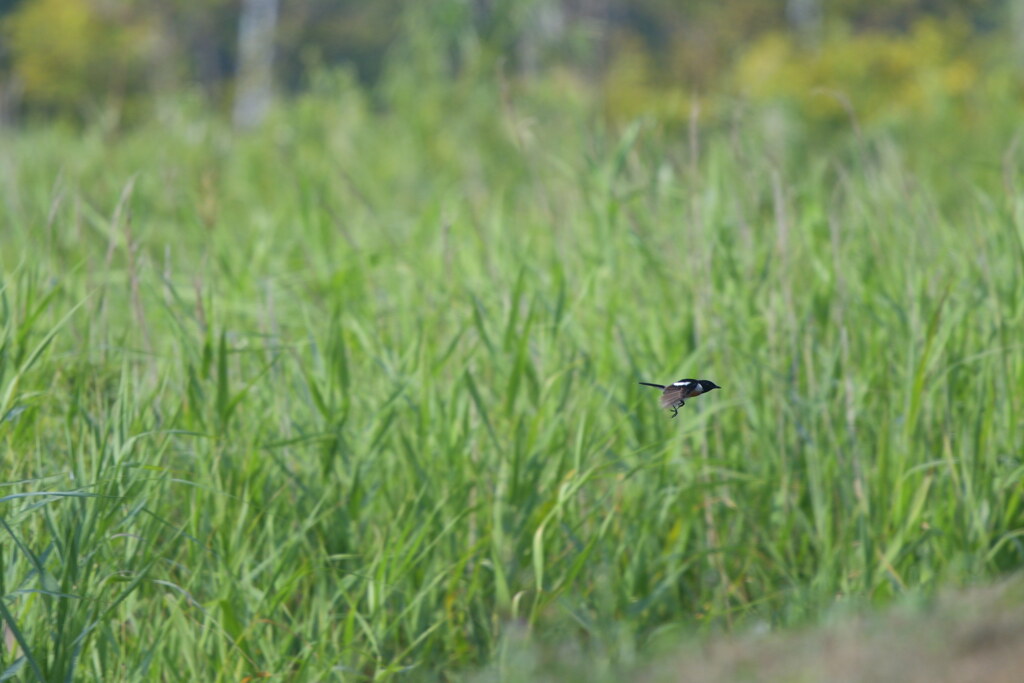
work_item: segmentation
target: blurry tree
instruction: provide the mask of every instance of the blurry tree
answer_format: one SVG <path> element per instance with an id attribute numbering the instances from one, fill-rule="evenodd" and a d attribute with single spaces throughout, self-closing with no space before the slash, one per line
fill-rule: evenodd
<path id="1" fill-rule="evenodd" d="M 53 113 L 68 113 L 81 117 L 110 101 L 122 103 L 146 90 L 146 76 L 150 67 L 147 57 L 153 38 L 152 26 L 129 5 L 112 5 L 99 8 L 82 0 L 25 0 L 5 17 L 2 34 L 10 52 L 11 76 L 16 80 L 25 100 L 34 107 Z"/>
<path id="2" fill-rule="evenodd" d="M 10 77 L 11 65 L 9 46 L 9 40 L 5 40 L 1 31 L 0 33 L 0 125 L 4 125 L 12 121 L 16 101 L 20 98 L 18 92 L 18 84 Z M 17 0 L 0 0 L 0 29 L 3 25 L 3 17 L 12 11 Z"/>
<path id="3" fill-rule="evenodd" d="M 632 61 L 647 61 L 649 65 L 642 77 L 639 72 L 635 76 L 646 80 L 646 87 L 669 85 L 700 92 L 714 90 L 720 83 L 721 77 L 736 56 L 754 37 L 762 32 L 782 29 L 786 26 L 785 0 L 740 1 L 693 0 L 684 4 L 669 0 L 609 0 L 613 35 L 611 49 L 614 56 L 608 68 L 615 69 L 615 60 L 622 58 Z"/>
<path id="4" fill-rule="evenodd" d="M 559 43 L 566 30 L 566 24 L 567 18 L 564 3 L 551 1 L 537 3 L 529 23 L 519 44 L 519 62 L 523 71 L 529 74 L 539 72 L 543 64 L 544 53 L 553 45 Z"/>
<path id="5" fill-rule="evenodd" d="M 261 122 L 269 108 L 273 87 L 273 66 L 278 8 L 278 0 L 242 0 L 238 34 L 239 56 L 233 116 L 235 126 L 250 127 Z"/>
<path id="6" fill-rule="evenodd" d="M 884 2 L 864 2 L 860 0 L 831 0 L 829 7 L 830 16 L 848 23 L 852 28 L 863 31 L 908 32 L 917 20 L 927 17 L 938 18 L 958 18 L 976 26 L 986 25 L 991 29 L 994 18 L 1005 11 L 1007 0 L 891 0 Z"/>
<path id="7" fill-rule="evenodd" d="M 786 15 L 795 32 L 805 44 L 813 45 L 820 41 L 823 25 L 823 15 L 822 0 L 786 0 Z"/>
<path id="8" fill-rule="evenodd" d="M 238 22 L 238 0 L 205 0 L 198 2 L 191 0 L 134 0 L 154 17 L 166 39 L 166 58 L 161 60 L 161 81 L 172 87 L 176 85 L 197 85 L 216 102 L 228 91 L 226 87 L 235 71 Z"/>
<path id="9" fill-rule="evenodd" d="M 978 85 L 986 75 L 979 55 L 971 53 L 970 35 L 963 24 L 954 20 L 920 19 L 906 34 L 852 33 L 831 41 L 815 54 L 809 55 L 790 37 L 783 34 L 769 34 L 759 39 L 738 62 L 733 77 L 736 88 L 748 99 L 783 103 L 801 112 L 803 120 L 839 128 L 848 126 L 851 115 L 858 120 L 893 123 L 912 120 L 922 123 L 942 116 L 946 120 L 969 115 Z"/>
<path id="10" fill-rule="evenodd" d="M 1011 0 L 1010 17 L 1011 32 L 1014 48 L 1014 58 L 1018 69 L 1024 70 L 1024 0 Z"/>
<path id="11" fill-rule="evenodd" d="M 278 51 L 276 73 L 284 90 L 295 91 L 307 83 L 307 70 L 340 65 L 352 66 L 362 83 L 371 84 L 377 81 L 384 67 L 387 52 L 399 35 L 403 17 L 408 11 L 406 0 L 293 0 L 281 6 L 277 36 Z"/>
<path id="12" fill-rule="evenodd" d="M 853 0 L 513 0 L 265 0 L 0 0 L 0 113 L 18 95 L 26 112 L 83 115 L 102 106 L 120 108 L 152 95 L 198 85 L 215 104 L 228 109 L 230 92 L 237 91 L 236 120 L 265 98 L 271 82 L 284 94 L 305 88 L 310 71 L 342 65 L 352 67 L 362 83 L 370 85 L 405 68 L 418 78 L 437 66 L 438 78 L 458 76 L 471 63 L 478 74 L 493 74 L 495 65 L 520 76 L 541 75 L 554 64 L 568 65 L 592 83 L 633 96 L 640 92 L 673 91 L 680 101 L 721 90 L 739 59 L 768 34 L 798 35 L 799 49 L 815 48 L 843 34 L 907 34 L 921 16 L 949 18 L 975 35 L 996 31 L 1024 33 L 1024 0 L 893 0 L 869 3 Z M 402 63 L 403 59 L 430 53 L 431 64 Z M 1017 41 L 1018 58 L 1024 66 L 1024 39 Z"/>

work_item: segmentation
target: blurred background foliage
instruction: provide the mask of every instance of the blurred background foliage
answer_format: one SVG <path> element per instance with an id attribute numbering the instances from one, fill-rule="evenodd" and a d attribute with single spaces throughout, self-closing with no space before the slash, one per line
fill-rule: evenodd
<path id="1" fill-rule="evenodd" d="M 438 0 L 426 4 L 403 0 L 269 0 L 276 6 L 273 36 L 273 80 L 276 102 L 308 90 L 322 71 L 350 70 L 362 85 L 373 88 L 392 78 L 463 80 L 504 79 L 512 87 L 541 83 L 586 95 L 614 122 L 651 114 L 670 125 L 684 125 L 698 110 L 705 122 L 727 117 L 739 101 L 783 107 L 803 116 L 817 133 L 861 121 L 917 127 L 933 119 L 972 125 L 991 107 L 1021 107 L 1024 62 L 1020 47 L 1024 13 L 1020 0 L 896 0 L 889 2 L 798 0 Z M 252 0 L 0 0 L 0 117 L 9 124 L 54 118 L 81 122 L 101 117 L 125 126 L 150 115 L 160 100 L 192 92 L 223 113 L 230 109 L 239 66 L 237 50 L 240 19 Z"/>

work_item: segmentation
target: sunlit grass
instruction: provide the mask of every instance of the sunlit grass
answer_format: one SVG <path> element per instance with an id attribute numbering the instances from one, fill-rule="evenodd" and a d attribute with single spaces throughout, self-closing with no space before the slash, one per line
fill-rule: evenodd
<path id="1" fill-rule="evenodd" d="M 671 635 L 812 622 L 839 601 L 874 602 L 1012 571 L 1024 560 L 1021 428 L 1024 231 L 1019 199 L 987 175 L 952 203 L 916 176 L 896 138 L 867 136 L 818 152 L 763 139 L 753 121 L 725 131 L 700 130 L 699 147 L 646 123 L 610 136 L 571 111 L 538 121 L 483 94 L 458 94 L 449 120 L 411 107 L 374 115 L 360 105 L 303 101 L 251 137 L 236 137 L 212 122 L 181 117 L 113 139 L 43 130 L 5 138 L 0 168 L 0 454 L 3 464 L 3 667 L 19 667 L 23 679 L 236 680 L 267 674 L 300 680 L 465 670 L 492 660 L 508 632 L 593 647 L 613 660 Z M 724 387 L 669 418 L 636 380 L 668 380 L 706 376 Z"/>

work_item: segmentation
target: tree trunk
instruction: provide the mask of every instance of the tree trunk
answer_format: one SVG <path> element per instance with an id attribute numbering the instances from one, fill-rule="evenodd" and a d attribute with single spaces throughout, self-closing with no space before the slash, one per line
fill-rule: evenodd
<path id="1" fill-rule="evenodd" d="M 274 46 L 279 0 L 243 0 L 239 23 L 238 52 L 238 65 L 233 113 L 234 124 L 240 128 L 248 128 L 259 124 L 265 116 L 272 100 Z"/>
<path id="2" fill-rule="evenodd" d="M 823 21 L 821 0 L 786 0 L 786 15 L 790 25 L 803 43 L 808 46 L 815 46 L 820 43 Z"/>
<path id="3" fill-rule="evenodd" d="M 543 68 L 544 56 L 551 46 L 557 44 L 563 40 L 567 29 L 565 12 L 562 0 L 542 0 L 533 5 L 526 28 L 519 37 L 518 48 L 520 65 L 523 72 L 530 75 L 539 74 Z"/>

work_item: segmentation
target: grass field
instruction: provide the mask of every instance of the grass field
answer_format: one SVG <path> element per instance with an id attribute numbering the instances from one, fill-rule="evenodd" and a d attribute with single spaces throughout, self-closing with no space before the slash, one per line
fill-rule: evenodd
<path id="1" fill-rule="evenodd" d="M 776 129 L 756 112 L 679 131 L 641 121 L 619 130 L 595 123 L 584 105 L 539 97 L 516 105 L 492 92 L 457 88 L 373 106 L 356 91 L 336 84 L 330 95 L 301 98 L 255 134 L 237 135 L 182 102 L 132 132 L 36 128 L 0 137 L 0 456 L 2 464 L 2 667 L 24 680 L 344 680 L 454 677 L 495 664 L 509 642 L 564 643 L 610 671 L 631 667 L 689 636 L 817 624 L 838 609 L 875 605 L 993 579 L 1023 562 L 1024 220 L 1019 157 L 1008 140 L 985 138 L 977 148 L 998 151 L 965 164 L 882 131 L 842 134 L 819 146 Z M 636 383 L 706 377 L 724 387 L 668 418 L 654 392 Z"/>

